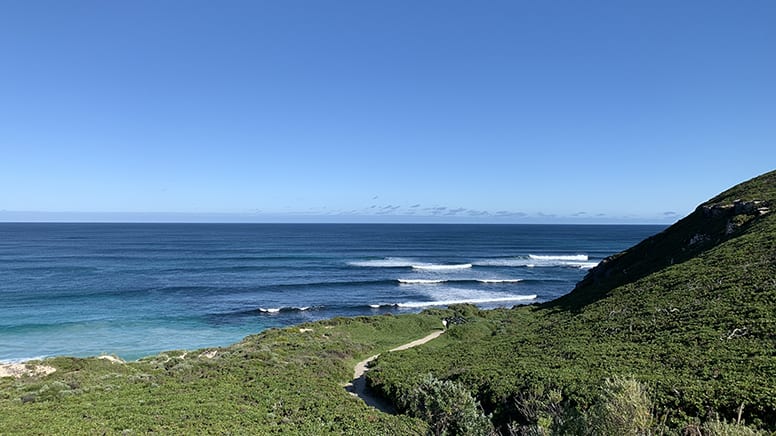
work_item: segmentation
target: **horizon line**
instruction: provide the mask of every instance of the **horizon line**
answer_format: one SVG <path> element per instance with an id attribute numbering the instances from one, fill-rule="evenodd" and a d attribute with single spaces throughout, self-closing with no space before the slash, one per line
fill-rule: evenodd
<path id="1" fill-rule="evenodd" d="M 524 225 L 531 226 L 608 226 L 614 225 L 637 226 L 669 226 L 674 223 L 648 222 L 521 222 L 472 222 L 468 221 L 460 222 L 368 222 L 342 221 L 322 222 L 312 221 L 308 222 L 278 221 L 222 221 L 104 221 L 75 221 L 53 220 L 21 221 L 6 221 L 0 220 L 0 224 L 168 224 L 175 225 L 179 224 L 216 225 L 331 225 L 477 225 L 510 226 Z"/>
<path id="2" fill-rule="evenodd" d="M 0 210 L 0 223 L 103 223 L 124 224 L 137 223 L 160 224 L 164 223 L 187 224 L 203 223 L 222 224 L 415 224 L 487 224 L 500 225 L 509 224 L 546 225 L 557 224 L 580 225 L 670 225 L 681 219 L 682 215 L 675 213 L 649 216 L 642 215 L 582 214 L 577 213 L 565 215 L 556 214 L 515 212 L 472 215 L 460 214 L 372 214 L 332 213 L 326 214 L 303 212 L 170 212 L 85 212 L 63 211 L 22 211 Z"/>

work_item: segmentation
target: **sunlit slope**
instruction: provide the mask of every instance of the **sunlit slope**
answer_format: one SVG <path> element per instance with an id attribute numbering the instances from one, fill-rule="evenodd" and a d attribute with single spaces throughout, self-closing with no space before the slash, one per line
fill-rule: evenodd
<path id="1" fill-rule="evenodd" d="M 573 309 L 602 297 L 618 286 L 626 284 L 670 266 L 678 264 L 698 256 L 724 242 L 753 232 L 761 237 L 765 237 L 762 227 L 751 227 L 769 215 L 769 205 L 776 203 L 776 170 L 736 186 L 697 207 L 694 212 L 659 234 L 649 238 L 629 249 L 605 259 L 599 266 L 591 270 L 572 292 L 552 303 Z M 753 255 L 759 251 L 754 247 Z"/>
<path id="2" fill-rule="evenodd" d="M 468 307 L 456 309 L 465 322 L 452 327 L 448 335 L 423 350 L 414 350 L 401 356 L 384 356 L 370 375 L 374 387 L 399 403 L 418 375 L 431 372 L 438 377 L 462 381 L 477 395 L 486 410 L 493 413 L 497 425 L 510 422 L 531 423 L 536 404 L 548 404 L 551 390 L 561 392 L 563 399 L 585 407 L 592 402 L 604 379 L 617 375 L 631 376 L 647 386 L 655 403 L 655 414 L 675 426 L 715 414 L 736 421 L 739 411 L 744 422 L 776 430 L 776 216 L 769 210 L 776 203 L 776 172 L 770 172 L 733 188 L 705 203 L 677 224 L 606 261 L 592 271 L 569 295 L 545 305 L 487 312 Z"/>
<path id="3" fill-rule="evenodd" d="M 345 391 L 344 386 L 353 377 L 353 365 L 359 360 L 422 337 L 442 326 L 439 318 L 420 314 L 403 316 L 338 318 L 281 329 L 270 329 L 225 348 L 169 352 L 127 363 L 98 358 L 57 357 L 36 363 L 51 366 L 55 371 L 49 375 L 0 378 L 0 434 L 4 435 L 163 434 L 311 435 L 340 434 L 425 434 L 426 425 L 422 421 L 405 416 L 394 416 L 381 413 Z"/>

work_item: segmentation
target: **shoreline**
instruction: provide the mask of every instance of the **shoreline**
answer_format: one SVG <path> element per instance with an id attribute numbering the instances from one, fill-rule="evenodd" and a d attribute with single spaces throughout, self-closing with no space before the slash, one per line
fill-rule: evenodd
<path id="1" fill-rule="evenodd" d="M 497 299 L 486 299 L 486 301 L 470 300 L 455 300 L 435 302 L 426 302 L 416 305 L 409 303 L 385 304 L 378 307 L 401 308 L 406 310 L 398 313 L 392 312 L 381 313 L 373 308 L 372 313 L 363 315 L 336 315 L 308 321 L 301 321 L 282 326 L 266 327 L 259 330 L 247 331 L 241 336 L 227 343 L 217 344 L 206 344 L 189 348 L 168 348 L 140 355 L 134 358 L 124 358 L 116 354 L 107 354 L 103 353 L 78 355 L 74 354 L 57 354 L 28 357 L 0 359 L 0 377 L 8 377 L 1 371 L 16 372 L 16 369 L 1 370 L 4 368 L 16 368 L 34 362 L 63 357 L 83 359 L 97 358 L 110 360 L 115 359 L 124 363 L 136 362 L 143 359 L 175 351 L 180 351 L 187 353 L 200 350 L 229 347 L 239 342 L 248 336 L 258 334 L 270 329 L 279 329 L 296 328 L 304 324 L 331 320 L 337 318 L 349 318 L 368 317 L 389 315 L 393 316 L 416 315 L 430 309 L 446 309 L 454 305 L 472 305 L 481 310 L 511 309 L 521 307 L 548 303 L 553 300 L 542 301 L 537 295 L 533 294 Z M 516 302 L 511 305 L 488 305 L 489 302 L 499 303 Z M 275 316 L 274 312 L 268 316 Z"/>
<path id="2" fill-rule="evenodd" d="M 87 226 L 41 232 L 39 245 L 29 245 L 27 233 L 10 232 L 16 248 L 8 252 L 7 306 L 0 315 L 8 317 L 6 342 L 0 348 L 0 363 L 17 363 L 60 356 L 87 357 L 103 353 L 114 354 L 126 360 L 136 360 L 170 350 L 226 346 L 260 331 L 341 316 L 370 316 L 383 313 L 404 314 L 452 304 L 473 303 L 482 308 L 503 307 L 549 301 L 568 292 L 600 258 L 638 240 L 656 229 L 576 228 L 562 232 L 546 228 L 472 229 L 405 227 L 380 230 L 293 228 L 280 231 L 232 228 L 203 233 L 186 228 L 165 229 L 125 227 L 119 224 L 116 228 L 94 229 Z M 33 277 L 40 289 L 29 288 Z M 46 313 L 46 319 L 37 320 L 37 313 Z M 59 253 L 55 258 L 46 257 L 48 252 Z"/>

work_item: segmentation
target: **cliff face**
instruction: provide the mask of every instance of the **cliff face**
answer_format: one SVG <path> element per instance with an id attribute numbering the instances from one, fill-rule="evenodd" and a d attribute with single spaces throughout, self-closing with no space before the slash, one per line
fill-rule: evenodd
<path id="1" fill-rule="evenodd" d="M 723 243 L 747 233 L 751 227 L 770 215 L 772 205 L 776 204 L 776 171 L 772 171 L 736 186 L 724 192 L 696 208 L 694 212 L 662 232 L 643 241 L 633 247 L 604 259 L 598 266 L 590 270 L 570 294 L 547 304 L 551 306 L 577 309 L 606 296 L 614 288 L 634 281 L 672 265 L 679 264 Z"/>

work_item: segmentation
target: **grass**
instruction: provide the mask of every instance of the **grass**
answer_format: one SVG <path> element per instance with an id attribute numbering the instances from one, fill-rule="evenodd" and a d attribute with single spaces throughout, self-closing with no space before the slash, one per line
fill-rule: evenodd
<path id="1" fill-rule="evenodd" d="M 171 352 L 124 364 L 113 363 L 103 359 L 58 357 L 44 361 L 58 370 L 47 377 L 0 378 L 0 434 L 129 434 L 150 432 L 174 434 L 423 434 L 427 427 L 421 420 L 404 416 L 386 415 L 366 406 L 343 389 L 343 384 L 351 379 L 353 365 L 358 360 L 421 337 L 441 325 L 439 317 L 425 315 L 340 318 L 283 329 L 273 329 L 246 338 L 240 343 L 221 349 Z M 211 359 L 206 356 L 209 351 L 217 352 Z"/>

